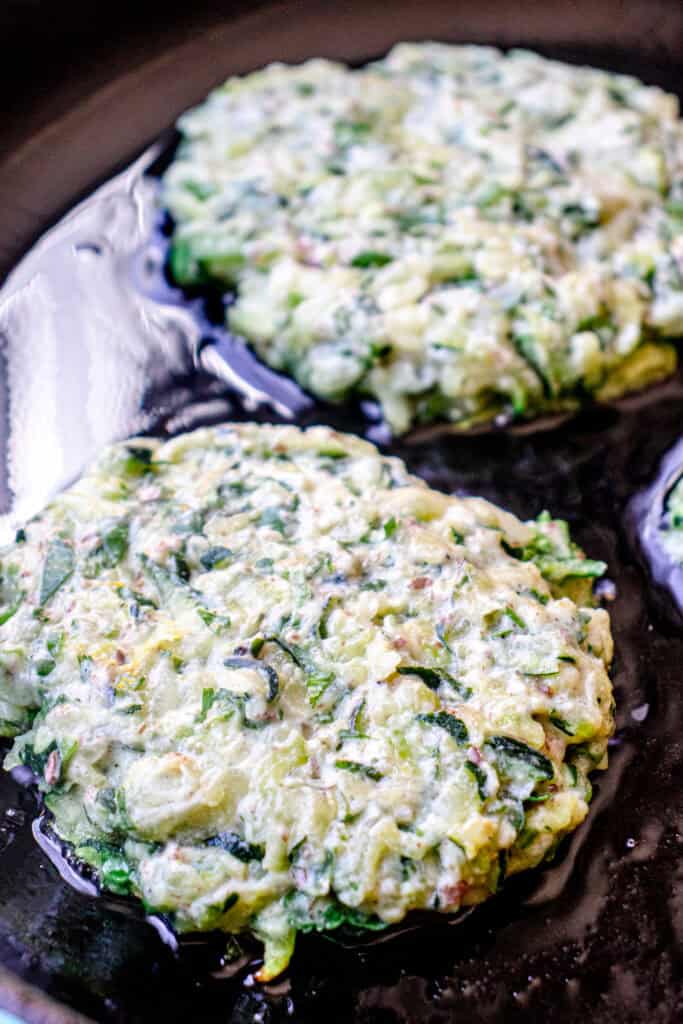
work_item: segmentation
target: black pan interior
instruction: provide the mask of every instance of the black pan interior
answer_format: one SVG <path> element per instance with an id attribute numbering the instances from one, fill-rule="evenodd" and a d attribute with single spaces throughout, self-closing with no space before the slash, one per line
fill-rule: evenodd
<path id="1" fill-rule="evenodd" d="M 683 631 L 670 596 L 650 578 L 629 512 L 634 495 L 654 484 L 662 457 L 679 438 L 683 421 L 683 374 L 651 395 L 586 413 L 554 428 L 468 437 L 446 436 L 387 446 L 430 484 L 450 492 L 482 494 L 526 518 L 546 508 L 569 520 L 574 534 L 591 556 L 607 560 L 616 595 L 610 603 L 616 646 L 614 677 L 619 720 L 608 772 L 598 777 L 589 819 L 562 848 L 554 865 L 507 883 L 502 893 L 464 919 L 411 922 L 389 941 L 361 947 L 303 935 L 289 976 L 268 991 L 252 983 L 247 969 L 231 979 L 215 939 L 184 941 L 176 954 L 140 916 L 120 905 L 78 894 L 62 880 L 30 833 L 38 809 L 34 793 L 0 772 L 0 961 L 15 974 L 97 1021 L 132 1022 L 355 1022 L 366 1024 L 502 1021 L 643 1021 L 668 1024 L 683 1015 L 683 905 L 679 880 L 683 810 L 680 786 L 683 757 L 680 685 L 683 662 Z M 198 368 L 182 338 L 172 351 L 142 333 L 135 344 L 149 347 L 134 358 L 115 347 L 89 353 L 82 397 L 112 372 L 135 395 L 128 427 L 161 434 L 230 417 L 279 419 L 266 405 L 249 412 L 235 389 Z M 27 382 L 44 373 L 48 393 L 63 394 L 64 380 L 80 380 L 84 358 L 77 344 L 57 346 L 62 363 L 54 373 L 37 361 L 25 379 L 8 372 L 4 391 L 6 508 L 28 482 L 16 455 L 21 439 L 17 410 L 37 423 L 43 412 Z M 540 41 L 531 33 L 514 38 L 558 57 L 623 69 L 682 91 L 673 51 L 654 54 L 647 39 L 640 50 L 614 50 L 609 41 L 572 46 L 566 39 Z M 19 231 L 11 259 L 56 216 L 60 201 L 56 191 Z M 331 422 L 344 429 L 372 431 L 373 423 L 357 414 L 313 406 L 300 419 Z M 177 299 L 196 327 L 191 337 L 217 337 L 210 307 L 199 297 Z M 115 264 L 125 295 L 140 291 L 139 257 L 145 246 Z M 91 222 L 84 222 L 76 241 L 96 259 L 116 260 L 116 251 L 93 236 Z M 11 371 L 18 341 L 1 318 L 6 365 Z M 117 120 L 122 160 L 135 146 L 135 132 Z M 65 444 L 77 449 L 70 409 L 59 417 Z M 57 131 L 57 155 L 75 129 L 68 124 Z M 101 314 L 114 323 L 121 313 L 108 297 Z M 121 422 L 109 423 L 102 408 L 101 433 L 122 431 Z M 11 179 L 0 164 L 0 191 Z M 16 133 L 18 101 L 8 122 Z M 54 275 L 54 259 L 39 268 Z M 65 305 L 74 304 L 60 282 Z"/>

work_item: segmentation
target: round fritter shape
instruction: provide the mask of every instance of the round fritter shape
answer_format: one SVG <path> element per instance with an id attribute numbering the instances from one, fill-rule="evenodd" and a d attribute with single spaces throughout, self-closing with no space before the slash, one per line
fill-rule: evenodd
<path id="1" fill-rule="evenodd" d="M 242 78 L 232 78 L 178 122 L 183 141 L 164 179 L 163 198 L 176 223 L 169 265 L 179 284 L 219 282 L 237 290 L 237 301 L 228 308 L 228 322 L 268 364 L 292 374 L 311 393 L 334 402 L 356 394 L 376 398 L 395 433 L 440 418 L 464 427 L 498 418 L 500 422 L 577 407 L 588 395 L 604 401 L 664 377 L 674 369 L 676 354 L 664 338 L 683 334 L 683 136 L 676 97 L 626 76 L 546 60 L 530 52 L 432 44 L 399 44 L 385 59 L 357 71 L 319 59 L 294 67 L 277 64 Z"/>
<path id="2" fill-rule="evenodd" d="M 415 908 L 450 912 L 488 897 L 508 874 L 539 863 L 588 813 L 590 770 L 604 767 L 614 717 L 608 667 L 612 646 L 607 613 L 591 606 L 591 581 L 605 569 L 572 544 L 565 524 L 545 516 L 526 524 L 481 499 L 449 497 L 430 489 L 368 443 L 329 430 L 244 425 L 199 430 L 167 442 L 141 439 L 109 449 L 86 475 L 25 526 L 1 556 L 0 656 L 3 732 L 17 737 L 5 764 L 29 766 L 39 777 L 57 832 L 112 892 L 140 895 L 148 909 L 168 915 L 177 930 L 252 930 L 266 945 L 263 979 L 285 968 L 300 929 L 382 929 Z"/>

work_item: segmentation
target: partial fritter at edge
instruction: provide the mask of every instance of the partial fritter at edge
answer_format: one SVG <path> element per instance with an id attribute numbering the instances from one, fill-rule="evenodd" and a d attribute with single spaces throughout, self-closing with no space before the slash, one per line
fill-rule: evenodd
<path id="1" fill-rule="evenodd" d="M 591 396 L 605 401 L 664 377 L 675 369 L 675 352 L 664 339 L 683 335 L 683 135 L 676 97 L 626 76 L 553 62 L 528 52 L 436 44 L 402 44 L 383 60 L 358 70 L 318 59 L 295 67 L 275 65 L 227 83 L 179 121 L 183 142 L 163 181 L 163 198 L 175 221 L 170 267 L 179 284 L 218 283 L 236 288 L 237 300 L 228 310 L 228 321 L 270 365 L 290 373 L 313 394 L 336 402 L 357 394 L 376 398 L 395 433 L 438 418 L 464 427 L 494 419 L 527 418 L 545 412 L 574 409 Z"/>
<path id="2" fill-rule="evenodd" d="M 415 907 L 450 912 L 485 899 L 507 875 L 539 863 L 588 813 L 591 769 L 605 767 L 614 716 L 608 668 L 613 647 L 607 613 L 591 606 L 592 581 L 605 569 L 572 545 L 565 524 L 545 516 L 527 525 L 482 499 L 449 497 L 434 491 L 366 442 L 324 429 L 248 425 L 199 430 L 164 443 L 146 439 L 112 447 L 83 478 L 26 525 L 2 555 L 0 653 L 3 732 L 17 737 L 5 765 L 28 765 L 37 775 L 57 831 L 111 892 L 139 895 L 148 909 L 167 914 L 178 930 L 252 931 L 266 944 L 262 980 L 278 975 L 291 958 L 297 931 L 386 927 Z"/>
<path id="3" fill-rule="evenodd" d="M 661 516 L 657 536 L 662 547 L 671 561 L 676 564 L 683 565 L 683 469 L 679 469 L 677 477 L 664 498 L 663 508 L 660 501 Z"/>

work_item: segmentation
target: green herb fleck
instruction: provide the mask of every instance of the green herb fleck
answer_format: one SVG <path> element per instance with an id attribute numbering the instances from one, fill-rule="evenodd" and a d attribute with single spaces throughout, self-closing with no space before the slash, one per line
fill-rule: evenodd
<path id="1" fill-rule="evenodd" d="M 486 741 L 486 745 L 494 751 L 501 770 L 509 775 L 515 774 L 520 765 L 524 765 L 533 779 L 540 780 L 552 780 L 554 776 L 553 766 L 547 757 L 522 742 L 507 736 L 495 736 Z"/>
<path id="2" fill-rule="evenodd" d="M 8 621 L 16 614 L 23 601 L 23 596 L 22 594 L 15 603 L 0 614 L 0 626 L 4 625 Z"/>
<path id="3" fill-rule="evenodd" d="M 318 634 L 321 639 L 325 639 L 329 636 L 328 629 L 328 623 L 331 613 L 341 604 L 341 598 L 338 596 L 330 596 L 325 603 L 322 614 L 317 627 Z"/>
<path id="4" fill-rule="evenodd" d="M 244 838 L 233 832 L 227 831 L 205 840 L 205 845 L 211 847 L 218 847 L 225 850 L 237 859 L 245 863 L 255 860 L 259 861 L 263 859 L 265 852 L 264 846 L 247 842 Z"/>
<path id="5" fill-rule="evenodd" d="M 216 546 L 210 548 L 200 556 L 201 565 L 208 571 L 215 569 L 222 569 L 227 565 L 234 556 L 234 552 L 229 548 L 221 546 Z"/>
<path id="6" fill-rule="evenodd" d="M 459 719 L 453 715 L 445 711 L 440 711 L 421 714 L 416 715 L 418 721 L 426 725 L 438 727 L 445 730 L 457 743 L 462 745 L 468 741 L 469 736 L 468 731 L 464 723 Z"/>
<path id="7" fill-rule="evenodd" d="M 50 600 L 72 574 L 75 567 L 75 560 L 73 548 L 62 540 L 58 539 L 51 543 L 48 549 L 42 575 L 39 599 L 39 603 L 42 607 Z"/>
<path id="8" fill-rule="evenodd" d="M 268 507 L 262 511 L 257 525 L 269 527 L 284 536 L 285 535 L 286 527 L 281 515 L 281 510 L 277 507 Z"/>
<path id="9" fill-rule="evenodd" d="M 156 468 L 153 462 L 153 451 L 149 448 L 128 446 L 126 450 L 128 454 L 123 464 L 122 470 L 127 475 L 135 477 L 140 477 L 155 472 Z"/>
<path id="10" fill-rule="evenodd" d="M 472 694 L 471 689 L 456 679 L 444 670 L 429 668 L 421 666 L 402 666 L 397 669 L 398 674 L 405 675 L 414 675 L 419 677 L 431 690 L 437 690 L 441 684 L 446 684 L 459 694 L 463 700 L 467 700 Z"/>
<path id="11" fill-rule="evenodd" d="M 105 526 L 102 531 L 100 542 L 88 555 L 85 561 L 83 572 L 86 577 L 91 578 L 96 576 L 104 569 L 113 568 L 121 562 L 127 553 L 129 544 L 129 524 L 127 520 L 118 520 Z"/>
<path id="12" fill-rule="evenodd" d="M 266 699 L 269 704 L 277 698 L 279 691 L 279 679 L 276 671 L 269 665 L 251 658 L 239 656 L 226 658 L 223 663 L 225 667 L 233 669 L 249 669 L 255 671 L 265 679 L 267 687 L 267 695 Z"/>
<path id="13" fill-rule="evenodd" d="M 351 261 L 351 266 L 358 268 L 381 267 L 386 265 L 394 260 L 392 256 L 384 252 L 372 250 L 367 250 L 358 253 Z"/>
<path id="14" fill-rule="evenodd" d="M 362 775 L 374 781 L 379 781 L 383 778 L 383 774 L 379 770 L 372 766 L 365 765 L 358 762 L 347 760 L 336 760 L 334 766 L 338 769 Z"/>
<path id="15" fill-rule="evenodd" d="M 559 730 L 567 735 L 572 736 L 574 732 L 571 726 L 568 722 L 555 712 L 551 712 L 549 715 L 550 722 Z"/>
<path id="16" fill-rule="evenodd" d="M 384 524 L 384 533 L 386 538 L 391 538 L 398 528 L 398 524 L 395 518 L 392 515 Z"/>
<path id="17" fill-rule="evenodd" d="M 486 772 L 477 764 L 470 760 L 465 761 L 465 767 L 476 783 L 479 796 L 482 801 L 486 800 L 488 795 L 487 778 Z"/>

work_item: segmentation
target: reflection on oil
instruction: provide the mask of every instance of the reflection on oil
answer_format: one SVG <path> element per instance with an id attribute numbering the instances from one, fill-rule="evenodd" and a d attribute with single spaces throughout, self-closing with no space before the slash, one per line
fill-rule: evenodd
<path id="1" fill-rule="evenodd" d="M 57 870 L 63 881 L 80 893 L 90 897 L 98 896 L 98 886 L 83 873 L 76 870 L 63 854 L 59 843 L 45 827 L 44 815 L 42 814 L 33 821 L 31 830 L 34 839 Z"/>
<path id="2" fill-rule="evenodd" d="M 192 370 L 191 349 L 198 328 L 188 310 L 151 301 L 130 285 L 129 262 L 150 235 L 155 214 L 154 184 L 141 173 L 156 153 L 152 150 L 122 175 L 107 184 L 47 234 L 11 276 L 0 294 L 0 330 L 10 390 L 6 444 L 6 474 L 13 500 L 12 518 L 25 519 L 37 511 L 52 493 L 72 480 L 105 443 L 146 429 L 179 400 L 172 385 Z"/>

